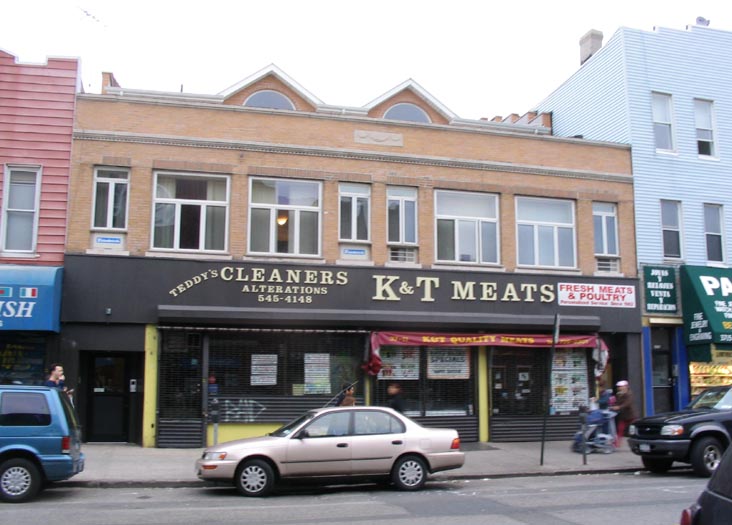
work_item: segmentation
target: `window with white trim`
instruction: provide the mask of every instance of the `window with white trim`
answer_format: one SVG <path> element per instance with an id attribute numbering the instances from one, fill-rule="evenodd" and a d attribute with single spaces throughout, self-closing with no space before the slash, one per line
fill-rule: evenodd
<path id="1" fill-rule="evenodd" d="M 653 92 L 652 95 L 652 110 L 655 145 L 657 150 L 670 151 L 675 151 L 673 136 L 673 125 L 672 100 L 671 95 Z"/>
<path id="2" fill-rule="evenodd" d="M 667 258 L 682 258 L 682 253 L 681 248 L 682 244 L 681 237 L 681 220 L 680 215 L 681 209 L 681 203 L 677 201 L 661 200 L 662 240 L 663 238 L 663 255 Z"/>
<path id="3" fill-rule="evenodd" d="M 104 229 L 125 230 L 127 226 L 127 218 L 129 173 L 128 169 L 99 167 L 94 172 L 95 187 L 94 202 L 93 228 Z"/>
<path id="4" fill-rule="evenodd" d="M 320 254 L 321 194 L 322 190 L 320 182 L 278 179 L 251 178 L 250 185 L 249 253 L 257 254 L 315 256 Z"/>
<path id="5" fill-rule="evenodd" d="M 516 197 L 516 211 L 518 246 L 518 265 L 524 266 L 567 268 L 576 268 L 575 229 L 575 221 L 574 202 L 567 200 L 526 197 Z"/>
<path id="6" fill-rule="evenodd" d="M 496 195 L 488 194 L 447 191 L 435 191 L 435 204 L 437 247 L 437 261 L 494 264 L 498 263 L 499 250 L 498 227 L 498 199 Z"/>
<path id="7" fill-rule="evenodd" d="M 229 178 L 224 176 L 214 176 L 164 172 L 157 172 L 155 176 L 154 216 L 153 225 L 153 249 L 217 252 L 225 252 L 227 244 L 229 196 Z"/>
<path id="8" fill-rule="evenodd" d="M 723 217 L 723 206 L 715 204 L 704 204 L 704 219 L 707 261 L 714 263 L 723 263 L 725 259 L 724 254 Z"/>
<path id="9" fill-rule="evenodd" d="M 36 249 L 39 211 L 40 203 L 41 168 L 24 166 L 6 166 L 4 177 L 4 187 L 1 238 L 2 252 L 34 253 Z"/>
<path id="10" fill-rule="evenodd" d="M 346 183 L 340 183 L 339 186 L 339 239 L 346 241 L 368 241 L 370 238 L 369 217 L 370 219 L 370 202 L 371 188 L 368 184 Z"/>
<path id="11" fill-rule="evenodd" d="M 387 187 L 387 241 L 389 245 L 389 260 L 393 262 L 417 262 L 417 202 L 418 192 L 417 188 L 407 187 L 395 187 Z"/>
<path id="12" fill-rule="evenodd" d="M 617 209 L 616 204 L 604 202 L 593 202 L 593 220 L 594 242 L 594 251 L 596 259 L 597 271 L 604 272 L 615 272 L 619 271 L 619 253 L 617 227 Z"/>
<path id="13" fill-rule="evenodd" d="M 714 124 L 713 109 L 713 103 L 708 100 L 694 99 L 695 124 L 698 153 L 701 156 L 715 156 Z"/>
<path id="14" fill-rule="evenodd" d="M 244 103 L 244 107 L 252 107 L 268 109 L 291 110 L 295 110 L 295 107 L 291 100 L 283 94 L 273 90 L 262 90 L 254 93 L 248 97 Z"/>
<path id="15" fill-rule="evenodd" d="M 411 103 L 399 103 L 390 107 L 384 114 L 384 119 L 415 122 L 422 123 L 431 123 L 431 120 L 429 116 L 423 109 L 416 105 Z"/>

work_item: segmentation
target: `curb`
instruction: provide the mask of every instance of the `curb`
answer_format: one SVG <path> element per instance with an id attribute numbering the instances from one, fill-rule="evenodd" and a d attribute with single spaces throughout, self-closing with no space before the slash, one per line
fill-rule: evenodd
<path id="1" fill-rule="evenodd" d="M 214 482 L 198 480 L 141 481 L 131 480 L 102 480 L 78 481 L 70 480 L 64 482 L 60 482 L 58 486 L 81 488 L 103 488 L 108 489 L 127 488 L 201 488 L 219 486 L 229 486 L 227 482 Z M 529 472 L 452 475 L 438 475 L 430 477 L 429 481 L 483 480 L 534 477 L 542 477 L 603 474 L 618 474 L 623 473 L 648 472 L 642 468 L 616 468 L 612 469 L 588 469 L 545 472 Z"/>

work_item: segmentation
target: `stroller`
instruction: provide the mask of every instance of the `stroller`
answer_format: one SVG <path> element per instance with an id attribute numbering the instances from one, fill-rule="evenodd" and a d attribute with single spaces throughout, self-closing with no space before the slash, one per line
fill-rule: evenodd
<path id="1" fill-rule="evenodd" d="M 574 452 L 583 453 L 583 443 L 585 453 L 613 453 L 615 449 L 616 434 L 614 418 L 616 417 L 616 413 L 609 410 L 602 410 L 598 409 L 589 411 L 585 408 L 580 410 L 581 418 L 586 414 L 586 425 L 583 437 L 582 426 L 575 434 L 571 448 Z"/>

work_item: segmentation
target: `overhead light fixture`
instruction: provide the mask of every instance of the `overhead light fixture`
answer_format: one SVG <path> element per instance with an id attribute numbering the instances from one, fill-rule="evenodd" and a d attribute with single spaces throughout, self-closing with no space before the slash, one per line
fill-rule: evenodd
<path id="1" fill-rule="evenodd" d="M 281 226 L 283 226 L 287 223 L 288 219 L 288 216 L 286 215 L 279 215 L 276 220 L 277 224 Z"/>

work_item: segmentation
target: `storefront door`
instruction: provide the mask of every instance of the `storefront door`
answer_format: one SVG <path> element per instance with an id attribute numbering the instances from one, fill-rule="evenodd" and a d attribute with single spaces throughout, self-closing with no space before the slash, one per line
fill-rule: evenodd
<path id="1" fill-rule="evenodd" d="M 674 410 L 673 403 L 673 387 L 675 383 L 675 379 L 672 374 L 671 346 L 672 334 L 672 329 L 664 328 L 655 328 L 651 329 L 652 349 L 653 404 L 655 414 Z"/>
<path id="2" fill-rule="evenodd" d="M 137 376 L 139 358 L 137 354 L 105 352 L 101 353 L 91 353 L 85 357 L 87 413 L 86 440 L 92 442 L 139 442 L 139 392 L 142 385 L 142 378 Z"/>
<path id="3" fill-rule="evenodd" d="M 548 353 L 542 349 L 515 349 L 497 348 L 493 350 L 491 373 L 492 403 L 491 402 L 493 416 L 542 415 L 546 409 L 545 392 L 547 377 Z"/>

